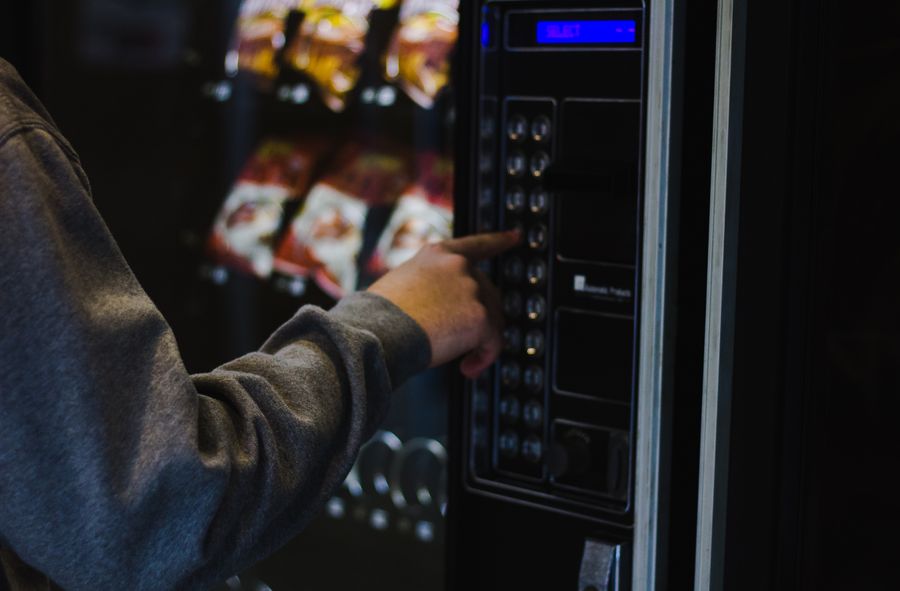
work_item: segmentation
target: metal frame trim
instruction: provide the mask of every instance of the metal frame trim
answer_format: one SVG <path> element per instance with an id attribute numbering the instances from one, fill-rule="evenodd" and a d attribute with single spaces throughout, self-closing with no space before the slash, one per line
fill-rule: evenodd
<path id="1" fill-rule="evenodd" d="M 716 71 L 712 155 L 706 332 L 699 468 L 698 514 L 695 583 L 695 591 L 720 591 L 724 585 L 724 555 L 730 434 L 738 228 L 739 220 L 744 64 L 746 28 L 746 3 L 739 0 L 720 0 L 718 9 Z"/>
<path id="2" fill-rule="evenodd" d="M 667 518 L 661 499 L 667 485 L 664 452 L 665 440 L 667 436 L 664 400 L 665 390 L 667 303 L 669 298 L 668 235 L 669 211 L 676 198 L 669 183 L 671 158 L 675 8 L 675 0 L 663 0 L 653 5 L 649 16 L 648 55 L 648 91 L 646 122 L 645 176 L 641 292 L 641 323 L 639 337 L 638 402 L 636 436 L 637 446 L 635 464 L 635 519 L 633 548 L 632 591 L 651 591 L 663 586 L 665 549 L 661 537 Z"/>

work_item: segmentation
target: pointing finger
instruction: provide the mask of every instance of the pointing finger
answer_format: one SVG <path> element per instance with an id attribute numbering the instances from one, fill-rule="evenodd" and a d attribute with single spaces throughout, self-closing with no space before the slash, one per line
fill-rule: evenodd
<path id="1" fill-rule="evenodd" d="M 521 239 L 520 234 L 516 231 L 501 232 L 478 234 L 444 241 L 442 245 L 449 251 L 464 256 L 472 261 L 476 261 L 491 258 L 508 250 L 518 244 Z"/>

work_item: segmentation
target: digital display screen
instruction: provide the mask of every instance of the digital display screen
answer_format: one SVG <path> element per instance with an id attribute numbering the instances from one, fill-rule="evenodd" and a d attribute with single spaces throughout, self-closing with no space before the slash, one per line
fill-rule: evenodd
<path id="1" fill-rule="evenodd" d="M 636 43 L 636 20 L 548 20 L 537 22 L 537 41 L 539 45 L 619 44 Z"/>

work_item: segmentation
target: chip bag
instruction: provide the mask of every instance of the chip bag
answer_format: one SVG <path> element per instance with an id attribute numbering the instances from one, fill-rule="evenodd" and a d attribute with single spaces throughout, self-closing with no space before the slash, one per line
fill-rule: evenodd
<path id="1" fill-rule="evenodd" d="M 355 87 L 360 75 L 359 59 L 365 48 L 365 39 L 369 29 L 369 16 L 374 9 L 386 9 L 394 6 L 397 0 L 302 0 L 301 9 L 306 13 L 297 33 L 285 51 L 285 60 L 288 65 L 310 77 L 316 84 L 326 105 L 334 111 L 339 112 L 345 108 L 347 95 Z"/>
<path id="2" fill-rule="evenodd" d="M 427 244 L 444 240 L 452 237 L 453 214 L 453 196 L 452 192 L 453 172 L 453 161 L 432 152 L 419 155 L 416 162 L 415 180 L 401 195 L 366 267 L 367 273 L 377 276 L 404 263 Z"/>
<path id="3" fill-rule="evenodd" d="M 298 0 L 244 0 L 241 6 L 234 36 L 233 49 L 229 54 L 225 69 L 231 71 L 240 70 L 256 75 L 264 86 L 271 83 L 278 74 L 276 55 L 285 45 L 285 26 L 288 13 L 296 7 Z"/>
<path id="4" fill-rule="evenodd" d="M 288 201 L 300 199 L 309 187 L 318 162 L 328 150 L 327 140 L 318 139 L 299 142 L 276 139 L 267 139 L 262 142 L 244 167 L 224 202 L 215 220 L 207 242 L 207 252 L 213 261 L 261 277 L 266 277 L 271 273 L 273 260 L 273 243 L 282 222 L 284 207 Z"/>
<path id="5" fill-rule="evenodd" d="M 458 0 L 404 0 L 400 13 L 400 19 L 384 58 L 385 77 L 400 86 L 413 101 L 425 108 L 431 108 L 439 92 L 448 85 L 450 74 L 450 55 L 454 48 L 458 37 Z"/>
<path id="6" fill-rule="evenodd" d="M 330 171 L 311 189 L 302 208 L 291 222 L 287 232 L 276 252 L 274 264 L 276 270 L 289 275 L 312 276 L 325 292 L 337 298 L 355 289 L 358 277 L 358 256 L 362 246 L 364 225 L 370 207 L 389 205 L 396 200 L 409 178 L 406 161 L 398 151 L 352 143 L 341 152 Z"/>

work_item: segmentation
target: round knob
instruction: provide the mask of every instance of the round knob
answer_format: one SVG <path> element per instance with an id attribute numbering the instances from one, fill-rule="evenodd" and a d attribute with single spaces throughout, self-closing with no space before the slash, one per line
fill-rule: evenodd
<path id="1" fill-rule="evenodd" d="M 502 364 L 501 369 L 501 381 L 506 388 L 514 389 L 519 386 L 521 379 L 521 369 L 518 363 L 510 361 Z"/>
<path id="2" fill-rule="evenodd" d="M 447 455 L 446 450 L 440 442 L 429 438 L 416 438 L 406 442 L 396 456 L 392 465 L 390 497 L 396 507 L 402 509 L 412 506 L 418 506 L 437 511 L 444 501 L 445 492 L 444 485 L 444 473 L 446 469 Z"/>
<path id="3" fill-rule="evenodd" d="M 525 274 L 525 263 L 518 257 L 513 256 L 505 260 L 503 264 L 503 274 L 506 281 L 516 284 L 521 282 Z"/>
<path id="4" fill-rule="evenodd" d="M 511 353 L 516 353 L 521 349 L 523 336 L 520 328 L 515 326 L 509 326 L 504 329 L 503 337 L 505 350 Z"/>
<path id="5" fill-rule="evenodd" d="M 500 434 L 498 438 L 498 447 L 501 454 L 505 457 L 511 459 L 515 458 L 519 452 L 519 436 L 517 432 L 508 428 Z"/>
<path id="6" fill-rule="evenodd" d="M 520 405 L 519 401 L 516 397 L 509 395 L 502 397 L 499 403 L 499 410 L 500 416 L 504 423 L 512 425 L 518 422 L 520 411 Z"/>
<path id="7" fill-rule="evenodd" d="M 504 312 L 508 318 L 513 319 L 517 318 L 522 314 L 523 304 L 523 299 L 520 293 L 514 292 L 508 292 L 504 297 L 503 304 Z"/>
<path id="8" fill-rule="evenodd" d="M 522 187 L 515 186 L 508 190 L 505 196 L 505 206 L 508 211 L 515 213 L 521 212 L 525 208 L 526 197 Z"/>
<path id="9" fill-rule="evenodd" d="M 532 139 L 536 142 L 542 142 L 547 140 L 551 133 L 551 129 L 552 125 L 550 119 L 545 115 L 539 115 L 533 122 L 531 126 L 531 133 Z"/>
<path id="10" fill-rule="evenodd" d="M 507 135 L 510 141 L 517 142 L 523 140 L 528 131 L 528 122 L 522 115 L 513 115 L 509 120 L 507 126 Z"/>
<path id="11" fill-rule="evenodd" d="M 376 496 L 382 496 L 388 494 L 390 487 L 388 475 L 395 455 L 402 446 L 400 439 L 393 433 L 389 431 L 378 431 L 372 439 L 361 448 L 357 462 L 357 467 L 360 484 L 367 495 Z"/>
<path id="12" fill-rule="evenodd" d="M 529 197 L 529 209 L 533 214 L 538 215 L 545 213 L 549 206 L 549 194 L 542 188 L 538 187 L 532 191 Z"/>
<path id="13" fill-rule="evenodd" d="M 510 154 L 507 159 L 507 172 L 509 176 L 518 177 L 524 174 L 527 163 L 525 155 L 521 151 L 517 151 Z"/>

